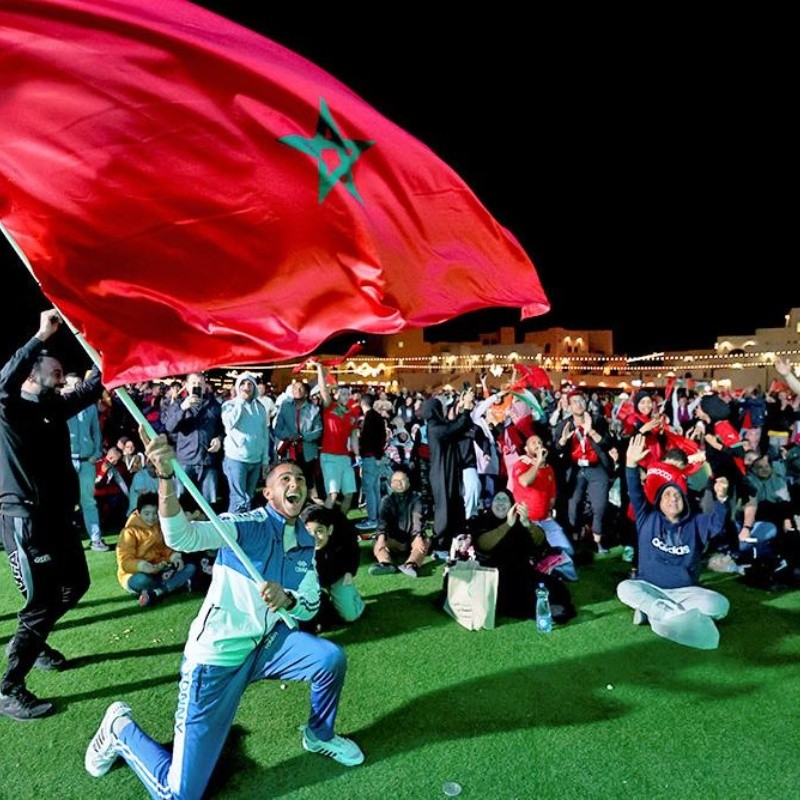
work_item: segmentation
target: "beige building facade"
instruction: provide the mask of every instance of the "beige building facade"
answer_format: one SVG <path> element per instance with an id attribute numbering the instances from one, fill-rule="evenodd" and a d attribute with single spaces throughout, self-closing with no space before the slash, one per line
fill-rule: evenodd
<path id="1" fill-rule="evenodd" d="M 639 386 L 664 387 L 671 378 L 691 378 L 717 388 L 735 391 L 759 384 L 765 392 L 778 376 L 772 365 L 776 355 L 782 355 L 800 366 L 800 308 L 791 308 L 777 327 L 735 334 L 726 333 L 718 336 L 713 349 L 664 352 L 635 356 L 614 353 L 612 330 L 575 330 L 556 328 L 527 333 L 518 341 L 513 327 L 504 327 L 488 333 L 477 333 L 472 341 L 427 343 L 422 329 L 412 329 L 385 337 L 370 337 L 364 351 L 333 370 L 339 382 L 392 390 L 404 386 L 416 390 L 427 390 L 443 384 L 459 386 L 466 381 L 474 382 L 484 373 L 490 385 L 500 386 L 509 379 L 514 363 L 540 366 L 548 372 L 554 385 L 564 383 L 617 391 Z M 273 383 L 279 387 L 287 385 L 293 377 L 292 365 L 252 367 L 271 372 Z M 314 379 L 311 370 L 304 377 Z"/>

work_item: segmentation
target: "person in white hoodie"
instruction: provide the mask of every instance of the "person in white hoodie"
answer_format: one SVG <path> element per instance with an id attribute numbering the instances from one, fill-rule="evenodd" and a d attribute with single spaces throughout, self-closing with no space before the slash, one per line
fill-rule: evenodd
<path id="1" fill-rule="evenodd" d="M 223 470 L 229 485 L 228 513 L 242 513 L 250 510 L 257 486 L 269 461 L 269 444 L 270 428 L 266 408 L 258 401 L 256 377 L 250 373 L 244 372 L 236 379 L 234 396 L 222 405 L 222 419 L 225 431 Z"/>

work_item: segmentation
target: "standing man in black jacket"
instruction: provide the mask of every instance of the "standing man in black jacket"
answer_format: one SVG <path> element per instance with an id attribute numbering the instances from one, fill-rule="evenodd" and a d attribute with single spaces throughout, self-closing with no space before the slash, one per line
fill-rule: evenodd
<path id="1" fill-rule="evenodd" d="M 53 711 L 53 703 L 36 698 L 25 686 L 26 677 L 34 665 L 44 669 L 63 669 L 67 663 L 63 655 L 47 645 L 47 639 L 59 619 L 78 602 L 89 588 L 90 578 L 82 543 L 73 522 L 79 499 L 79 486 L 71 457 L 68 419 L 98 400 L 102 392 L 99 370 L 95 368 L 85 382 L 66 396 L 59 394 L 66 381 L 61 363 L 44 351 L 44 344 L 63 324 L 55 308 L 41 313 L 38 333 L 15 353 L 0 372 L 0 531 L 16 584 L 26 601 L 18 616 L 19 625 L 6 650 L 8 664 L 0 683 L 0 714 L 18 720 L 36 719 Z"/>

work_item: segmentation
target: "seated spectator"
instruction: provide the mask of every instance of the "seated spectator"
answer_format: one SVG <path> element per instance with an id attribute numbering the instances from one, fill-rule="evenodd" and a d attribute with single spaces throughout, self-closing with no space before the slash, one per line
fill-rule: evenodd
<path id="1" fill-rule="evenodd" d="M 539 525 L 530 520 L 524 503 L 514 503 L 507 492 L 497 492 L 489 510 L 483 511 L 467 522 L 467 529 L 474 543 L 478 560 L 485 565 L 497 568 L 499 572 L 497 607 L 497 615 L 523 619 L 535 619 L 536 589 L 541 582 L 547 587 L 550 595 L 551 610 L 554 622 L 562 625 L 577 615 L 568 587 L 554 569 L 568 556 L 554 551 L 548 546 L 545 533 Z"/>
<path id="2" fill-rule="evenodd" d="M 800 509 L 800 444 L 794 444 L 782 449 L 783 462 L 785 465 L 787 482 L 792 500 L 796 507 Z"/>
<path id="3" fill-rule="evenodd" d="M 760 455 L 756 453 L 746 453 L 744 458 L 745 464 L 748 468 L 747 480 L 754 493 L 758 504 L 757 519 L 772 522 L 778 531 L 795 532 L 796 527 L 794 518 L 796 511 L 791 498 L 786 477 L 786 467 L 784 462 L 780 460 L 773 462 L 768 455 Z"/>
<path id="4" fill-rule="evenodd" d="M 655 504 L 648 503 L 640 476 L 639 464 L 646 454 L 645 438 L 637 434 L 629 444 L 626 457 L 626 478 L 630 499 L 635 512 L 638 541 L 638 578 L 625 580 L 617 586 L 617 595 L 621 601 L 634 609 L 634 624 L 641 625 L 649 621 L 653 631 L 658 635 L 685 645 L 702 649 L 715 649 L 719 642 L 719 633 L 712 621 L 726 617 L 730 603 L 723 595 L 698 585 L 703 552 L 709 540 L 722 534 L 727 513 L 728 483 L 726 478 L 715 479 L 713 487 L 716 501 L 712 514 L 695 514 L 690 509 L 686 493 L 680 484 L 669 480 L 662 484 L 656 493 Z"/>
<path id="5" fill-rule="evenodd" d="M 390 482 L 390 492 L 381 500 L 373 552 L 377 562 L 368 571 L 373 575 L 389 574 L 398 570 L 410 577 L 417 577 L 418 570 L 430 548 L 430 540 L 425 534 L 422 500 L 419 493 L 412 491 L 408 472 L 397 468 L 392 474 Z M 405 560 L 399 568 L 395 567 L 392 560 L 395 554 Z"/>
<path id="6" fill-rule="evenodd" d="M 331 627 L 339 622 L 353 622 L 362 615 L 365 605 L 353 581 L 360 562 L 359 539 L 353 524 L 339 509 L 312 504 L 304 509 L 300 517 L 310 534 L 314 537 L 316 568 L 321 588 L 320 609 L 316 616 L 300 627 L 318 633 Z"/>
<path id="7" fill-rule="evenodd" d="M 160 526 L 158 514 L 158 496 L 154 493 L 144 493 L 139 496 L 136 510 L 130 516 L 117 542 L 118 581 L 127 592 L 137 595 L 139 607 L 149 606 L 176 590 L 187 587 L 195 571 L 194 564 L 185 564 L 181 553 L 172 550 L 165 544 Z"/>
<path id="8" fill-rule="evenodd" d="M 647 469 L 643 471 L 640 464 L 640 477 L 643 483 L 643 489 L 648 503 L 655 506 L 658 492 L 666 482 L 677 483 L 683 493 L 687 495 L 689 506 L 692 510 L 699 510 L 699 498 L 691 496 L 688 480 L 687 471 L 689 464 L 688 457 L 685 452 L 677 448 L 671 448 L 664 452 L 663 460 L 649 462 Z M 628 516 L 630 520 L 635 522 L 635 513 L 632 503 L 628 505 Z"/>
<path id="9" fill-rule="evenodd" d="M 574 548 L 560 525 L 553 516 L 556 497 L 556 481 L 553 469 L 546 461 L 548 453 L 539 434 L 534 434 L 526 440 L 523 454 L 512 467 L 512 480 L 508 482 L 513 488 L 513 495 L 515 503 L 524 503 L 530 520 L 543 530 L 549 545 L 570 556 L 569 561 L 559 567 L 559 571 L 567 580 L 577 580 L 578 576 L 571 558 L 574 554 Z"/>

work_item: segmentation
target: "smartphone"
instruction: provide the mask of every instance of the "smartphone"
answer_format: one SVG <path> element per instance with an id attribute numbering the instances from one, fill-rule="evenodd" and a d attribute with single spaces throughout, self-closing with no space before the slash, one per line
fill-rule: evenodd
<path id="1" fill-rule="evenodd" d="M 198 397 L 202 397 L 202 387 L 200 386 L 193 386 L 191 392 L 193 395 Z"/>

